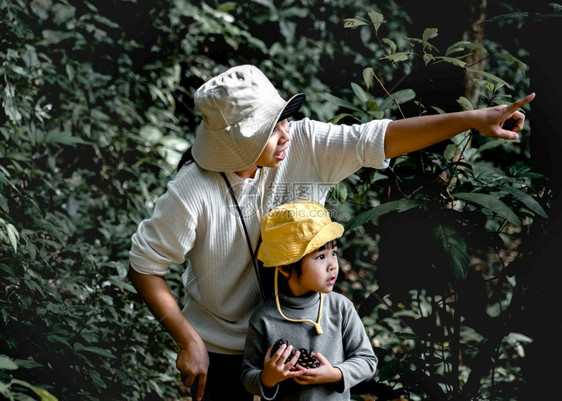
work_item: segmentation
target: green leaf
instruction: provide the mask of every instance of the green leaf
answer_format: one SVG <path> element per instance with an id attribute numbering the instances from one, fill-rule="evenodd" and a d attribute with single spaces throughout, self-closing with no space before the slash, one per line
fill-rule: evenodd
<path id="1" fill-rule="evenodd" d="M 469 41 L 460 41 L 455 43 L 448 47 L 445 53 L 446 56 L 448 56 L 452 53 L 460 51 L 467 50 L 465 49 L 478 50 L 487 53 L 487 51 L 485 47 L 479 44 L 474 43 Z"/>
<path id="2" fill-rule="evenodd" d="M 424 53 L 423 57 L 424 63 L 427 66 L 430 62 L 435 60 L 435 58 L 432 54 L 428 53 Z"/>
<path id="3" fill-rule="evenodd" d="M 464 61 L 457 58 L 451 57 L 442 56 L 438 56 L 434 58 L 437 60 L 440 60 L 459 67 L 464 68 L 467 66 L 467 63 Z"/>
<path id="4" fill-rule="evenodd" d="M 386 38 L 382 38 L 382 41 L 389 47 L 391 54 L 392 54 L 396 53 L 397 47 L 396 43 L 390 39 Z"/>
<path id="5" fill-rule="evenodd" d="M 399 104 L 397 105 L 403 104 L 415 98 L 416 94 L 412 89 L 405 89 L 392 93 L 390 97 L 385 98 L 381 103 L 379 107 L 380 110 L 387 110 L 391 108 L 393 104 Z"/>
<path id="6" fill-rule="evenodd" d="M 78 353 L 84 351 L 90 352 L 104 357 L 112 358 L 116 358 L 116 356 L 114 355 L 109 351 L 108 350 L 93 346 L 85 346 L 79 342 L 75 342 L 73 347 L 74 351 Z"/>
<path id="7" fill-rule="evenodd" d="M 368 21 L 363 18 L 359 17 L 355 17 L 357 18 L 348 18 L 343 20 L 344 28 L 353 28 L 364 25 L 368 25 Z"/>
<path id="8" fill-rule="evenodd" d="M 163 136 L 163 134 L 159 128 L 153 125 L 145 125 L 139 130 L 139 134 L 144 140 L 145 138 L 146 143 L 150 145 L 153 145 L 159 142 Z"/>
<path id="9" fill-rule="evenodd" d="M 506 141 L 503 139 L 494 139 L 486 141 L 482 146 L 481 145 L 478 149 L 479 152 L 483 152 L 483 151 L 491 149 L 504 145 Z"/>
<path id="10" fill-rule="evenodd" d="M 473 110 L 473 106 L 469 99 L 463 96 L 462 96 L 457 99 L 457 103 L 460 105 L 463 110 Z"/>
<path id="11" fill-rule="evenodd" d="M 13 100 L 15 96 L 15 92 L 14 87 L 7 83 L 2 94 L 3 99 L 2 104 L 5 112 L 12 122 L 17 123 L 23 118 L 21 114 L 14 104 Z"/>
<path id="12" fill-rule="evenodd" d="M 375 31 L 379 31 L 378 30 L 383 23 L 385 23 L 385 21 L 383 15 L 375 11 L 370 11 L 368 14 L 371 21 L 375 29 Z"/>
<path id="13" fill-rule="evenodd" d="M 6 228 L 9 240 L 14 250 L 14 252 L 17 252 L 17 248 L 19 236 L 19 232 L 11 223 L 7 223 L 9 224 L 6 224 Z"/>
<path id="14" fill-rule="evenodd" d="M 26 73 L 26 71 L 23 67 L 15 65 L 11 65 L 10 68 L 13 72 L 19 75 L 25 75 Z"/>
<path id="15" fill-rule="evenodd" d="M 415 91 L 411 89 L 404 89 L 399 91 L 392 93 L 392 96 L 397 104 L 403 104 L 414 99 L 416 95 Z"/>
<path id="16" fill-rule="evenodd" d="M 525 11 L 519 11 L 515 12 L 507 13 L 492 17 L 488 19 L 487 20 L 488 24 L 490 22 L 495 22 L 499 20 L 521 19 L 527 18 L 529 16 L 529 12 Z"/>
<path id="17" fill-rule="evenodd" d="M 390 380 L 395 377 L 400 373 L 400 361 L 397 359 L 391 359 L 391 360 L 382 364 L 378 371 L 377 376 L 381 381 Z"/>
<path id="18" fill-rule="evenodd" d="M 423 42 L 428 42 L 429 39 L 433 38 L 438 36 L 438 29 L 436 28 L 426 28 L 423 33 L 422 38 Z"/>
<path id="19" fill-rule="evenodd" d="M 308 16 L 309 14 L 309 9 L 305 7 L 291 7 L 282 10 L 283 16 L 286 18 L 293 17 L 304 18 Z"/>
<path id="20" fill-rule="evenodd" d="M 0 355 L 0 370 L 16 370 L 18 369 L 18 365 L 10 358 L 4 355 Z"/>
<path id="21" fill-rule="evenodd" d="M 439 243 L 446 254 L 448 255 L 452 271 L 455 277 L 462 279 L 466 279 L 470 266 L 470 259 L 467 250 L 466 244 L 463 238 L 454 227 L 448 226 L 449 225 L 438 224 L 434 231 L 434 237 Z"/>
<path id="22" fill-rule="evenodd" d="M 15 362 L 19 368 L 30 369 L 36 368 L 43 367 L 43 365 L 33 360 L 29 359 L 16 359 Z"/>
<path id="23" fill-rule="evenodd" d="M 41 388 L 36 387 L 32 387 L 32 391 L 40 397 L 41 401 L 58 401 L 58 398 L 56 397 L 46 390 Z"/>
<path id="24" fill-rule="evenodd" d="M 47 343 L 50 344 L 55 345 L 51 343 L 61 343 L 65 345 L 69 348 L 73 348 L 72 347 L 67 338 L 68 336 L 69 338 L 69 334 L 64 335 L 60 335 L 56 333 L 52 334 L 48 334 L 46 337 Z"/>
<path id="25" fill-rule="evenodd" d="M 367 88 L 368 89 L 370 88 L 373 82 L 375 75 L 373 68 L 369 67 L 363 70 L 363 78 Z"/>
<path id="26" fill-rule="evenodd" d="M 370 110 L 369 109 L 368 114 L 371 116 L 375 119 L 382 119 L 385 117 L 385 113 L 384 111 Z"/>
<path id="27" fill-rule="evenodd" d="M 442 108 L 435 106 L 429 106 L 430 108 L 434 110 L 439 114 L 445 114 L 445 112 Z"/>
<path id="28" fill-rule="evenodd" d="M 352 82 L 351 85 L 353 91 L 355 95 L 362 103 L 366 103 L 367 102 L 369 98 L 367 93 L 358 85 L 357 84 Z"/>
<path id="29" fill-rule="evenodd" d="M 511 208 L 495 196 L 489 194 L 475 193 L 455 193 L 453 196 L 458 199 L 460 199 L 477 204 L 494 213 L 500 217 L 508 221 L 509 223 L 518 228 L 521 226 L 521 222 L 517 215 L 513 212 Z"/>
<path id="30" fill-rule="evenodd" d="M 444 159 L 449 161 L 453 159 L 457 152 L 457 146 L 454 144 L 448 144 L 445 149 L 443 153 L 443 155 Z"/>
<path id="31" fill-rule="evenodd" d="M 287 41 L 293 41 L 295 38 L 295 36 L 297 25 L 295 22 L 289 21 L 285 19 L 281 19 L 279 24 L 280 30 L 283 35 Z"/>
<path id="32" fill-rule="evenodd" d="M 58 144 L 73 146 L 79 144 L 89 144 L 79 137 L 73 136 L 71 132 L 67 130 L 62 131 L 58 129 L 53 129 L 46 135 L 44 139 L 45 143 Z"/>
<path id="33" fill-rule="evenodd" d="M 372 100 L 368 100 L 365 105 L 368 112 L 377 112 L 379 109 L 377 102 Z"/>
<path id="34" fill-rule="evenodd" d="M 132 293 L 136 293 L 136 290 L 133 285 L 125 281 L 121 280 L 111 277 L 109 277 L 109 281 L 116 286 L 125 290 Z"/>
<path id="35" fill-rule="evenodd" d="M 548 218 L 548 215 L 541 205 L 532 197 L 523 191 L 511 186 L 501 187 L 501 190 L 507 192 L 526 206 L 530 210 L 536 214 L 544 218 Z"/>
<path id="36" fill-rule="evenodd" d="M 409 57 L 410 52 L 399 52 L 381 57 L 381 59 L 385 59 L 390 60 L 394 62 L 399 62 L 408 60 L 408 55 Z"/>
<path id="37" fill-rule="evenodd" d="M 53 21 L 58 25 L 65 23 L 71 20 L 75 17 L 75 8 L 67 5 L 58 3 L 53 6 L 53 14 L 54 16 Z"/>
<path id="38" fill-rule="evenodd" d="M 346 225 L 346 230 L 350 230 L 363 225 L 370 220 L 375 224 L 377 224 L 379 218 L 383 215 L 394 211 L 403 212 L 419 206 L 420 202 L 415 200 L 407 199 L 401 199 L 399 200 L 387 202 L 375 207 L 370 210 L 352 218 Z"/>
<path id="39" fill-rule="evenodd" d="M 517 67 L 520 71 L 524 73 L 527 69 L 527 65 L 523 62 L 512 55 L 508 53 L 503 53 L 499 54 L 495 54 L 494 56 L 502 59 Z"/>
<path id="40" fill-rule="evenodd" d="M 344 118 L 351 118 L 356 119 L 356 116 L 353 115 L 348 113 L 340 113 L 329 119 L 329 122 L 335 124 L 336 124 Z"/>
<path id="41" fill-rule="evenodd" d="M 53 30 L 47 29 L 42 30 L 42 36 L 44 40 L 43 44 L 48 46 L 51 45 L 55 45 L 63 41 L 67 40 L 72 40 L 74 35 L 71 33 L 64 33 L 60 31 Z"/>
<path id="42" fill-rule="evenodd" d="M 467 69 L 466 67 L 466 71 L 474 73 L 488 79 L 506 86 L 510 89 L 513 90 L 513 88 L 510 84 L 498 77 L 492 74 L 483 71 L 468 67 Z"/>
<path id="43" fill-rule="evenodd" d="M 332 190 L 338 202 L 342 203 L 347 199 L 348 195 L 348 189 L 344 182 L 340 182 L 334 186 Z"/>
<path id="44" fill-rule="evenodd" d="M 346 108 L 362 113 L 363 111 L 355 106 L 351 103 L 347 101 L 332 95 L 328 93 L 322 93 L 321 95 L 324 99 L 333 104 L 341 107 Z"/>

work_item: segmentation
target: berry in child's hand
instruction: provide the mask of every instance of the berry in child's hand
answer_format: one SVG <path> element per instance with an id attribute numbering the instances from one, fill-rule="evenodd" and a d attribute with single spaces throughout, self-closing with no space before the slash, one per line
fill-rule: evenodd
<path id="1" fill-rule="evenodd" d="M 313 356 L 309 350 L 305 348 L 299 348 L 300 354 L 297 364 L 305 368 L 315 368 L 319 366 L 319 362 L 317 358 Z M 272 353 L 273 354 L 278 350 L 280 346 L 284 344 L 288 346 L 289 342 L 281 338 L 281 339 L 276 340 L 273 346 Z M 284 363 L 286 363 L 295 356 L 296 348 L 293 348 L 289 356 Z"/>

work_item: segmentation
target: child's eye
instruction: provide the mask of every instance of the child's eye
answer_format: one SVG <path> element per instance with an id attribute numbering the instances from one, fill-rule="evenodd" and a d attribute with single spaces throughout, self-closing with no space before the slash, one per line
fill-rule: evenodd
<path id="1" fill-rule="evenodd" d="M 316 257 L 317 260 L 321 260 L 325 258 L 324 254 L 321 254 Z"/>

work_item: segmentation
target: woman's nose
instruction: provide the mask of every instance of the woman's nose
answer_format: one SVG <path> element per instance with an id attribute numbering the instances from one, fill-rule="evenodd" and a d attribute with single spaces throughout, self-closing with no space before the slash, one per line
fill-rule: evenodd
<path id="1" fill-rule="evenodd" d="M 281 134 L 279 139 L 279 143 L 284 144 L 290 141 L 291 139 L 288 129 L 281 129 Z"/>

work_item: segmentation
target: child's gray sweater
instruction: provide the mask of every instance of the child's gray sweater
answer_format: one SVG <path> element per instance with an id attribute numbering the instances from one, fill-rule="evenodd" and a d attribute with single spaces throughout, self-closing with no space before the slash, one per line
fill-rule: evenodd
<path id="1" fill-rule="evenodd" d="M 313 325 L 308 322 L 293 322 L 285 320 L 278 311 L 274 299 L 267 299 L 252 316 L 246 339 L 243 371 L 241 379 L 247 390 L 260 396 L 265 400 L 350 400 L 350 388 L 357 384 L 374 376 L 378 360 L 375 355 L 362 323 L 351 301 L 340 294 L 332 292 L 324 295 L 323 310 L 320 323 L 324 334 L 318 335 Z M 334 366 L 341 370 L 343 377 L 342 383 L 300 386 L 291 379 L 281 382 L 275 388 L 264 391 L 260 378 L 267 349 L 279 338 L 286 340 L 297 349 L 306 348 L 312 352 L 319 352 Z M 310 319 L 317 322 L 320 294 L 314 292 L 302 297 L 297 297 L 281 293 L 280 297 L 283 314 L 292 319 Z"/>

